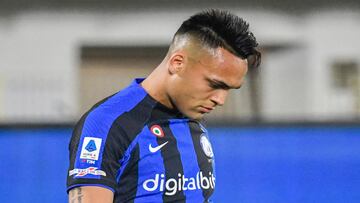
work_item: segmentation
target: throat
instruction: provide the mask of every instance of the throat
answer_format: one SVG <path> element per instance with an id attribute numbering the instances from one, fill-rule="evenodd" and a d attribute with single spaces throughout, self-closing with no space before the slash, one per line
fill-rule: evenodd
<path id="1" fill-rule="evenodd" d="M 166 93 L 166 89 L 162 81 L 157 80 L 153 80 L 150 76 L 147 78 L 140 84 L 145 90 L 152 98 L 166 107 L 170 109 L 174 109 L 174 107 L 173 103 L 170 98 L 170 96 Z"/>

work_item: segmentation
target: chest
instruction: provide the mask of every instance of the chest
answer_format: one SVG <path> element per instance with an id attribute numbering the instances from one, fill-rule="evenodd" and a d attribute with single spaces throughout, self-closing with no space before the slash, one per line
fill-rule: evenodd
<path id="1" fill-rule="evenodd" d="M 146 191 L 156 190 L 163 191 L 167 191 L 168 195 L 172 195 L 175 191 L 208 190 L 213 190 L 215 186 L 214 161 L 214 157 L 211 145 L 206 131 L 198 122 L 191 122 L 172 121 L 168 122 L 158 122 L 150 123 L 142 132 L 138 139 L 139 149 L 138 172 L 139 182 Z"/>
<path id="2" fill-rule="evenodd" d="M 214 156 L 210 141 L 209 140 L 207 131 L 198 122 L 184 122 L 174 120 L 176 121 L 162 122 L 154 122 L 147 125 L 142 132 L 138 140 L 140 152 L 139 161 L 153 166 L 158 168 L 162 165 L 171 169 L 183 170 L 183 172 L 198 170 L 209 170 L 214 164 Z"/>

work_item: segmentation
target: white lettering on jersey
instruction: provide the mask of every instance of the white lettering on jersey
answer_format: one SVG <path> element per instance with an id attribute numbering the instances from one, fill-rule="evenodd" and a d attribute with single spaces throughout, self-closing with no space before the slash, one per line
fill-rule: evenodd
<path id="1" fill-rule="evenodd" d="M 165 194 L 170 196 L 175 194 L 177 190 L 178 191 L 181 191 L 190 190 L 215 188 L 215 179 L 214 175 L 210 172 L 209 171 L 209 176 L 204 176 L 202 171 L 201 171 L 196 174 L 196 177 L 186 177 L 183 175 L 179 173 L 177 179 L 173 178 L 167 179 L 169 180 L 165 180 L 165 175 L 163 174 L 155 174 L 155 177 L 153 178 L 148 179 L 143 182 L 143 187 L 145 190 L 150 192 L 158 190 L 159 191 L 164 191 L 164 187 L 166 190 Z"/>

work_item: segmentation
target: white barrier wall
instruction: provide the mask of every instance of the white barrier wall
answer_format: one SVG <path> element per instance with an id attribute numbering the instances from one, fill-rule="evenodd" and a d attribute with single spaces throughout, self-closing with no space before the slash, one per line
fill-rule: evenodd
<path id="1" fill-rule="evenodd" d="M 333 12 L 319 14 L 314 13 L 306 17 L 307 24 L 307 28 L 305 32 L 306 36 L 306 42 L 309 52 L 308 56 L 309 66 L 309 76 L 311 82 L 309 92 L 311 96 L 311 102 L 309 108 L 313 116 L 320 119 L 326 119 L 329 117 L 348 118 L 352 118 L 359 116 L 359 112 L 355 105 L 359 103 L 359 97 L 357 97 L 360 92 L 359 85 L 355 94 L 352 89 L 339 89 L 333 86 L 333 81 L 331 65 L 338 61 L 353 61 L 357 64 L 358 72 L 360 69 L 360 12 L 338 11 Z M 359 82 L 360 80 L 359 73 L 357 76 Z"/>
<path id="2" fill-rule="evenodd" d="M 72 121 L 78 117 L 78 75 L 80 47 L 84 45 L 164 45 L 169 43 L 173 34 L 182 21 L 196 11 L 163 11 L 115 13 L 85 12 L 64 12 L 36 11 L 16 14 L 0 18 L 0 122 L 61 122 Z M 349 113 L 353 112 L 351 105 L 352 96 L 347 95 L 346 101 L 336 102 L 338 93 L 331 88 L 328 65 L 332 58 L 339 57 L 360 60 L 360 42 L 358 38 L 360 34 L 360 17 L 356 12 L 350 13 L 342 11 L 325 11 L 298 16 L 268 11 L 256 10 L 252 11 L 232 10 L 237 14 L 248 20 L 261 45 L 289 47 L 291 49 L 282 49 L 278 52 L 264 53 L 262 76 L 262 113 L 265 118 L 274 119 L 303 119 L 307 117 L 319 119 L 331 116 L 343 115 L 343 108 Z M 347 37 L 337 38 L 345 33 Z"/>

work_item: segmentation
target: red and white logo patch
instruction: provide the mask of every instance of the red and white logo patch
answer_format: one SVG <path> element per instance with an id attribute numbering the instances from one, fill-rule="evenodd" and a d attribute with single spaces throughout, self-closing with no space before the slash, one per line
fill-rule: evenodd
<path id="1" fill-rule="evenodd" d="M 155 136 L 160 137 L 164 137 L 164 133 L 162 129 L 159 125 L 153 125 L 150 130 L 151 130 L 151 131 Z"/>
<path id="2" fill-rule="evenodd" d="M 75 175 L 75 177 L 82 177 L 88 175 L 86 174 L 97 175 L 106 176 L 106 173 L 104 171 L 100 170 L 99 171 L 97 167 L 87 167 L 89 168 L 82 169 L 76 168 L 72 170 L 69 171 L 69 176 Z"/>

